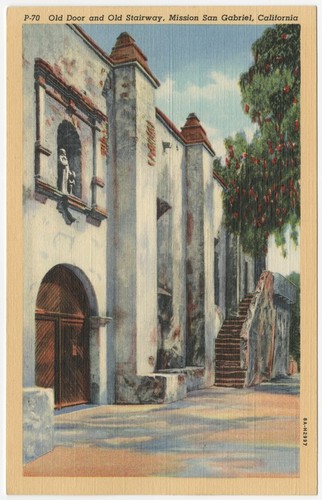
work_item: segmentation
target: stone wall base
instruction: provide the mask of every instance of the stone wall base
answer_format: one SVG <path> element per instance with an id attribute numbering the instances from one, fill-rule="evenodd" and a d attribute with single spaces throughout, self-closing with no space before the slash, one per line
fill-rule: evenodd
<path id="1" fill-rule="evenodd" d="M 37 458 L 47 453 L 53 449 L 54 414 L 54 393 L 52 389 L 36 388 L 25 388 L 23 392 L 23 460 L 24 464 Z"/>
<path id="2" fill-rule="evenodd" d="M 116 404 L 156 404 L 169 403 L 186 398 L 187 392 L 207 387 L 206 386 L 205 379 L 205 369 L 202 367 L 188 367 L 180 369 L 181 368 L 164 370 L 145 376 L 137 376 L 130 374 L 121 374 L 117 376 L 117 393 Z"/>

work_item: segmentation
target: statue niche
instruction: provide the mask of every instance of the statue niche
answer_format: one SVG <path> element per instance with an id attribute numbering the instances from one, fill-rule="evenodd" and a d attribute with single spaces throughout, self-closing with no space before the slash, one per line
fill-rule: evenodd
<path id="1" fill-rule="evenodd" d="M 81 198 L 82 193 L 81 184 L 81 144 L 80 139 L 75 127 L 68 121 L 64 120 L 58 127 L 57 140 L 58 159 L 57 172 L 57 189 L 66 195 L 73 195 L 79 198 Z"/>
<path id="2" fill-rule="evenodd" d="M 73 194 L 73 190 L 75 186 L 76 176 L 75 172 L 70 169 L 68 160 L 65 149 L 59 149 L 58 154 L 58 187 L 60 191 L 64 194 Z"/>

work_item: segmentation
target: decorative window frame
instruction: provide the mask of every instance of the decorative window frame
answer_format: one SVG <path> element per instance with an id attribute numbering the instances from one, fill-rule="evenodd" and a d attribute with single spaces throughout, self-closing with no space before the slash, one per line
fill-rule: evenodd
<path id="1" fill-rule="evenodd" d="M 105 208 L 97 205 L 97 189 L 102 189 L 105 185 L 104 180 L 97 176 L 97 157 L 98 151 L 105 157 L 108 152 L 107 138 L 108 134 L 108 117 L 99 110 L 87 96 L 81 93 L 73 86 L 66 83 L 60 74 L 60 70 L 52 66 L 41 58 L 36 58 L 34 70 L 36 99 L 36 131 L 35 154 L 35 199 L 45 204 L 48 198 L 57 201 L 57 208 L 67 224 L 71 224 L 76 220 L 69 211 L 70 208 L 85 215 L 86 221 L 96 226 L 100 225 L 101 221 L 107 218 L 107 212 Z M 61 192 L 56 185 L 52 185 L 43 175 L 42 160 L 44 156 L 50 157 L 53 152 L 45 146 L 45 130 L 44 126 L 45 114 L 45 103 L 46 95 L 50 96 L 66 109 L 69 115 L 73 115 L 87 124 L 92 129 L 93 144 L 93 156 L 91 190 L 90 196 L 91 204 L 87 203 L 73 194 L 66 194 Z M 102 130 L 107 132 L 102 134 Z"/>

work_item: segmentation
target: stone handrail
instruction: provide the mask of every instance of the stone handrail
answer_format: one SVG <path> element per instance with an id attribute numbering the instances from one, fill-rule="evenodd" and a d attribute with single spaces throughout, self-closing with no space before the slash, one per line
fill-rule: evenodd
<path id="1" fill-rule="evenodd" d="M 265 380 L 270 380 L 273 376 L 287 375 L 289 356 L 289 339 L 290 305 L 296 301 L 296 295 L 297 287 L 288 280 L 278 273 L 264 271 L 261 275 L 248 310 L 247 317 L 241 329 L 240 341 L 241 368 L 246 370 L 245 387 L 258 384 Z"/>
<path id="2" fill-rule="evenodd" d="M 273 273 L 274 277 L 274 286 L 273 290 L 275 295 L 283 298 L 289 304 L 294 304 L 296 301 L 296 294 L 297 288 L 294 284 L 279 273 Z"/>

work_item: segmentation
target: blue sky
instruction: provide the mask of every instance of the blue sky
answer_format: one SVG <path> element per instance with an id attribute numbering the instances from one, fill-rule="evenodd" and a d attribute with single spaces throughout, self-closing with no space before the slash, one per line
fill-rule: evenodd
<path id="1" fill-rule="evenodd" d="M 162 84 L 156 92 L 156 104 L 175 124 L 179 129 L 183 126 L 189 113 L 194 112 L 198 115 L 218 156 L 225 157 L 223 142 L 225 138 L 241 130 L 245 131 L 247 137 L 250 141 L 256 128 L 251 123 L 248 115 L 243 112 L 238 82 L 240 74 L 248 69 L 252 63 L 251 44 L 262 35 L 267 26 L 259 25 L 161 25 L 146 25 L 107 24 L 82 26 L 89 36 L 109 55 L 120 33 L 126 31 L 134 38 L 137 44 L 148 59 L 149 67 Z M 286 246 L 288 258 L 282 259 L 280 249 L 276 249 L 273 238 L 270 240 L 267 269 L 286 275 L 294 270 L 299 272 L 299 251 L 289 239 Z"/>
<path id="2" fill-rule="evenodd" d="M 130 33 L 147 58 L 152 71 L 162 84 L 156 94 L 158 107 L 180 128 L 190 112 L 196 112 L 205 128 L 218 156 L 224 156 L 223 139 L 243 128 L 250 139 L 254 129 L 241 107 L 238 81 L 239 75 L 247 70 L 252 61 L 251 52 L 251 45 L 265 30 L 267 26 L 239 26 L 161 25 L 116 25 L 88 25 L 83 27 L 86 31 L 106 52 L 110 53 L 118 35 L 123 31 Z"/>

